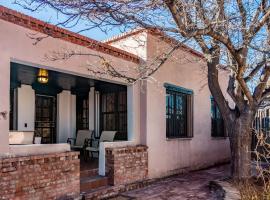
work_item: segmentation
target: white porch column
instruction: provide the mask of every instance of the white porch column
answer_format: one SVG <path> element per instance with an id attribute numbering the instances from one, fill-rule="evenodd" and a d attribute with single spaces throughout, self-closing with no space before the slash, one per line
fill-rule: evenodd
<path id="1" fill-rule="evenodd" d="M 20 89 L 19 87 L 18 90 L 18 114 L 17 118 L 18 120 L 18 131 L 34 131 L 35 129 L 35 92 L 30 85 L 21 85 Z"/>
<path id="2" fill-rule="evenodd" d="M 95 88 L 93 87 L 90 88 L 89 97 L 89 130 L 95 130 Z"/>
<path id="3" fill-rule="evenodd" d="M 128 140 L 137 143 L 137 144 L 141 142 L 140 133 L 140 87 L 139 83 L 137 83 L 127 87 L 127 105 L 128 125 Z"/>
<path id="4" fill-rule="evenodd" d="M 0 113 L 6 113 L 5 118 L 0 114 L 0 154 L 8 153 L 9 147 L 9 103 L 10 105 L 9 100 L 10 94 L 9 96 L 10 86 L 10 63 L 9 59 L 4 59 L 6 55 L 2 55 L 0 61 L 0 72 L 1 70 L 0 79 L 0 97 L 1 95 L 0 102 Z"/>
<path id="5" fill-rule="evenodd" d="M 66 91 L 64 91 L 57 95 L 57 123 L 57 142 L 61 143 L 65 143 L 67 142 L 67 138 L 72 137 L 74 136 L 73 129 L 74 129 L 72 121 L 72 109 L 74 112 L 74 106 L 72 106 L 72 98 L 73 98 L 70 92 L 65 90 Z"/>

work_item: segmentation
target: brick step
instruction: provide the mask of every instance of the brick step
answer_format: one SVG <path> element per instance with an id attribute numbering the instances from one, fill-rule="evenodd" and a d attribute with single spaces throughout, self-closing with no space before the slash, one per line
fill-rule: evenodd
<path id="1" fill-rule="evenodd" d="M 151 184 L 156 180 L 155 179 L 149 180 L 141 181 L 124 185 L 113 186 L 109 186 L 111 185 L 101 187 L 94 189 L 89 190 L 82 193 L 81 194 L 84 198 L 85 200 L 89 200 L 96 199 L 94 200 L 103 199 L 107 199 L 113 197 L 117 197 L 115 196 L 121 195 L 121 193 L 132 190 L 137 190 L 135 189 L 143 188 Z M 124 199 L 122 195 L 121 198 L 118 199 Z M 128 199 L 130 199 L 129 197 Z"/>
<path id="2" fill-rule="evenodd" d="M 105 199 L 119 195 L 120 189 L 119 187 L 111 186 L 104 186 L 99 188 L 90 190 L 85 192 L 82 194 L 85 200 L 90 200 L 94 199 L 97 200 L 101 199 Z"/>
<path id="3" fill-rule="evenodd" d="M 87 191 L 101 187 L 109 185 L 108 184 L 108 179 L 107 177 L 96 175 L 98 176 L 86 177 L 81 178 L 80 183 L 80 191 L 83 192 Z"/>
<path id="4" fill-rule="evenodd" d="M 85 170 L 80 172 L 80 177 L 82 178 L 96 176 L 98 175 L 98 167 L 97 169 Z"/>

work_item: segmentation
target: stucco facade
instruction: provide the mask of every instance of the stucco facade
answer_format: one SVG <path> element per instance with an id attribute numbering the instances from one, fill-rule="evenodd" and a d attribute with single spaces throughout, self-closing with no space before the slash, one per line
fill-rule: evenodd
<path id="1" fill-rule="evenodd" d="M 183 171 L 202 168 L 229 160 L 230 154 L 228 138 L 215 138 L 211 137 L 211 95 L 207 83 L 206 64 L 203 59 L 183 49 L 180 49 L 175 51 L 169 59 L 160 68 L 156 73 L 152 75 L 150 80 L 143 82 L 141 94 L 141 121 L 145 122 L 141 125 L 142 143 L 149 147 L 149 175 L 151 178 L 164 176 Z M 166 138 L 166 90 L 164 86 L 165 82 L 194 91 L 193 110 L 193 138 L 184 138 L 170 139 Z M 108 43 L 116 47 L 135 53 L 135 50 L 130 51 L 130 48 L 135 46 L 143 47 L 137 43 L 144 37 L 144 50 L 146 57 L 145 61 L 149 66 L 165 52 L 169 52 L 174 47 L 173 43 L 164 41 L 163 37 L 144 32 L 138 32 L 127 35 Z M 229 72 L 220 70 L 220 83 L 226 96 L 226 85 Z M 128 48 L 127 49 L 127 44 L 131 44 Z M 231 99 L 227 96 L 228 102 Z"/>
<path id="2" fill-rule="evenodd" d="M 38 34 L 42 37 L 42 34 L 9 22 L 0 19 L 0 26 L 2 27 L 0 31 L 0 41 L 1 39 L 0 51 L 2 51 L 0 85 L 1 97 L 0 110 L 8 112 L 9 108 L 10 76 L 11 62 L 25 64 L 29 66 L 48 69 L 69 74 L 72 74 L 88 78 L 126 85 L 128 86 L 128 91 L 131 90 L 130 95 L 134 95 L 133 93 L 137 85 L 127 85 L 122 79 L 112 78 L 105 74 L 104 76 L 94 76 L 89 72 L 88 67 L 89 63 L 97 68 L 102 66 L 102 62 L 98 57 L 92 56 L 84 56 L 74 57 L 67 60 L 53 61 L 46 59 L 46 55 L 51 55 L 53 51 L 57 51 L 61 52 L 67 50 L 72 50 L 89 54 L 102 56 L 111 63 L 116 66 L 125 70 L 129 68 L 135 68 L 138 64 L 114 56 L 89 49 L 75 44 L 51 37 L 47 38 L 36 45 L 33 45 L 33 40 L 28 36 L 32 34 Z M 1 119 L 0 123 L 1 130 L 0 153 L 8 153 L 8 146 L 9 119 L 8 115 L 6 120 Z M 33 100 L 29 94 L 34 94 L 31 87 L 24 86 L 18 89 L 26 88 L 23 92 L 25 98 L 31 99 L 30 103 L 28 100 L 23 104 L 26 105 L 33 106 Z M 30 128 L 33 127 L 33 110 L 24 106 L 22 115 L 26 115 L 29 120 Z M 128 113 L 131 117 L 137 114 L 134 108 L 138 102 L 131 101 Z M 62 95 L 69 96 L 68 91 L 64 91 L 60 96 L 60 101 Z M 63 111 L 69 112 L 66 105 Z M 62 143 L 67 138 L 59 139 Z M 133 117 L 130 123 L 136 124 L 136 121 L 133 122 Z M 25 116 L 17 116 L 22 120 Z M 67 97 L 62 97 L 66 100 L 67 100 Z M 65 125 L 70 123 L 64 122 Z M 61 110 L 61 106 L 57 108 Z M 133 128 L 137 128 L 135 124 Z"/>
<path id="3" fill-rule="evenodd" d="M 10 67 L 11 62 L 26 64 L 30 66 L 47 69 L 88 78 L 126 85 L 127 89 L 127 106 L 128 140 L 135 144 L 142 144 L 148 146 L 148 172 L 150 178 L 165 176 L 178 172 L 206 167 L 229 160 L 230 155 L 228 138 L 211 138 L 211 119 L 210 94 L 207 83 L 205 63 L 201 57 L 184 48 L 175 51 L 162 67 L 147 80 L 138 81 L 134 84 L 127 84 L 120 78 L 113 78 L 107 74 L 101 75 L 92 74 L 88 69 L 89 65 L 102 69 L 102 63 L 97 56 L 75 56 L 66 60 L 54 61 L 44 58 L 51 53 L 66 50 L 72 50 L 103 57 L 114 66 L 132 77 L 140 66 L 150 64 L 161 54 L 169 51 L 171 47 L 169 43 L 154 35 L 143 31 L 108 43 L 107 44 L 129 52 L 124 60 L 122 56 L 117 56 L 92 49 L 57 38 L 49 37 L 33 46 L 33 40 L 29 38 L 29 34 L 36 34 L 37 32 L 5 20 L 0 19 L 0 50 L 1 54 L 0 67 L 0 90 L 1 94 L 0 103 L 0 111 L 9 111 Z M 163 83 L 168 83 L 192 90 L 194 94 L 193 109 L 193 138 L 171 139 L 166 138 L 166 91 Z M 63 91 L 58 97 L 58 142 L 63 142 L 75 132 L 74 116 L 75 108 L 75 100 L 69 91 Z M 19 119 L 30 119 L 28 128 L 33 129 L 33 97 L 33 92 L 30 86 L 21 86 L 18 93 L 24 100 L 20 101 L 19 108 Z M 0 153 L 9 153 L 8 135 L 9 131 L 9 117 L 5 120 L 0 120 Z M 220 80 L 223 90 L 226 91 L 228 72 L 220 70 Z M 90 111 L 89 116 L 91 128 L 95 127 L 94 113 Z M 89 97 L 90 108 L 94 107 L 94 97 L 90 90 Z M 134 62 L 138 56 L 141 62 Z M 126 54 L 119 50 L 119 55 Z M 134 53 L 133 60 L 128 60 Z M 21 95 L 24 90 L 26 95 Z M 27 122 L 23 121 L 22 125 Z"/>

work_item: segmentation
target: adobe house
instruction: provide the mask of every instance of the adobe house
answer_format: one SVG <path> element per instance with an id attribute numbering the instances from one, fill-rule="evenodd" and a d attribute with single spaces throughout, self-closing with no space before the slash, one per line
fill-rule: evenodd
<path id="1" fill-rule="evenodd" d="M 0 121 L 1 186 L 0 195 L 5 199 L 23 198 L 28 199 L 35 197 L 50 199 L 76 197 L 82 192 L 93 192 L 95 188 L 106 185 L 125 186 L 129 184 L 211 166 L 220 163 L 227 162 L 230 158 L 229 141 L 225 133 L 221 117 L 208 89 L 203 56 L 198 52 L 183 45 L 175 51 L 169 59 L 147 80 L 138 80 L 134 83 L 127 83 L 123 78 L 106 74 L 93 73 L 93 69 L 104 69 L 104 60 L 135 79 L 140 66 L 145 66 L 155 62 L 157 57 L 169 51 L 177 41 L 163 34 L 144 30 L 135 30 L 102 42 L 91 39 L 0 6 L 0 50 L 1 54 L 0 67 L 0 111 L 3 115 Z M 79 130 L 89 130 L 89 139 L 93 140 L 92 145 L 98 143 L 98 152 L 91 158 L 84 160 L 82 155 L 72 150 L 67 142 L 67 138 L 76 138 Z M 11 137 L 25 137 L 29 132 L 40 138 L 40 144 L 35 144 L 34 138 L 30 144 L 11 144 Z M 72 56 L 67 59 L 48 59 L 51 54 L 65 50 L 77 52 L 88 56 Z M 116 131 L 113 141 L 98 142 L 104 131 Z M 225 92 L 229 72 L 220 69 L 220 81 Z M 46 38 L 34 45 L 32 37 L 38 37 Z M 81 151 L 88 156 L 89 152 Z M 96 179 L 90 179 L 94 174 Z"/>

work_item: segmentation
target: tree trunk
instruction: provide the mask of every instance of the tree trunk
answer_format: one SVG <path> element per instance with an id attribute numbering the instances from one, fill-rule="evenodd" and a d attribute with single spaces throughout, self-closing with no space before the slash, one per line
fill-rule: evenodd
<path id="1" fill-rule="evenodd" d="M 240 115 L 240 117 L 235 120 L 236 121 L 231 122 L 231 125 L 226 127 L 230 127 L 230 133 L 231 155 L 231 171 L 233 179 L 238 180 L 246 179 L 250 177 L 251 175 L 251 154 L 252 132 L 252 125 L 254 118 L 253 114 L 251 113 L 247 113 L 249 114 Z"/>

